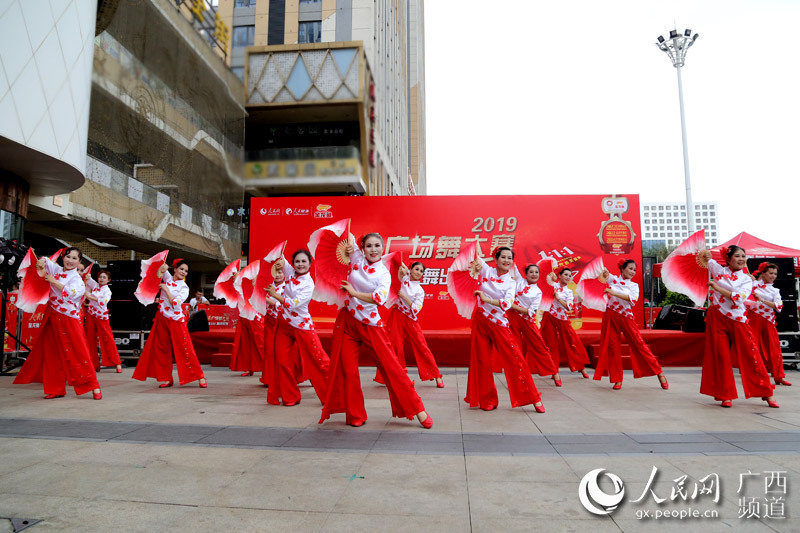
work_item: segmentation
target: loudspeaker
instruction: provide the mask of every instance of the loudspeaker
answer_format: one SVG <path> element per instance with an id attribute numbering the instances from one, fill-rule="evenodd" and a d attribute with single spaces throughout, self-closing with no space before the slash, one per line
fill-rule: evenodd
<path id="1" fill-rule="evenodd" d="M 142 327 L 142 305 L 136 300 L 120 300 L 112 299 L 108 304 L 110 319 L 110 325 L 113 330 L 141 331 Z"/>
<path id="2" fill-rule="evenodd" d="M 140 280 L 141 268 L 141 261 L 108 261 L 107 269 L 111 274 L 111 281 L 110 286 L 113 298 L 119 300 L 134 300 L 134 293 Z"/>
<path id="3" fill-rule="evenodd" d="M 655 321 L 652 329 L 673 330 L 680 330 L 686 324 L 688 312 L 693 308 L 671 304 L 662 308 L 662 309 Z"/>
<path id="4" fill-rule="evenodd" d="M 681 327 L 684 332 L 696 333 L 705 332 L 706 327 L 705 320 L 706 310 L 704 309 L 689 308 L 684 325 Z"/>
<path id="5" fill-rule="evenodd" d="M 199 310 L 192 315 L 189 319 L 187 324 L 187 328 L 189 332 L 201 331 L 209 331 L 209 325 L 207 315 L 205 310 Z"/>
<path id="6" fill-rule="evenodd" d="M 776 327 L 779 332 L 793 332 L 800 331 L 800 325 L 798 322 L 798 309 L 796 300 L 784 300 L 782 311 L 776 315 Z"/>
<path id="7" fill-rule="evenodd" d="M 797 292 L 796 281 L 793 279 L 789 280 L 783 279 L 776 279 L 774 283 L 774 287 L 779 290 L 782 300 L 797 300 Z"/>

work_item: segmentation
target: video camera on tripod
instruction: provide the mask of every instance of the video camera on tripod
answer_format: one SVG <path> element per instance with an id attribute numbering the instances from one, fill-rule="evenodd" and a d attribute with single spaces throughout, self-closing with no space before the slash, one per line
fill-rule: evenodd
<path id="1" fill-rule="evenodd" d="M 4 350 L 0 362 L 0 374 L 5 374 L 23 364 L 30 350 L 19 338 L 6 329 L 6 322 L 8 299 L 8 291 L 13 289 L 17 282 L 17 274 L 19 266 L 27 252 L 28 247 L 20 243 L 15 239 L 8 239 L 0 238 L 0 294 L 2 294 L 2 302 L 0 302 L 0 326 L 3 332 L 3 346 L 5 346 L 6 336 L 14 340 L 14 350 L 8 352 Z M 21 332 L 22 315 L 20 311 L 17 315 L 17 333 Z"/>

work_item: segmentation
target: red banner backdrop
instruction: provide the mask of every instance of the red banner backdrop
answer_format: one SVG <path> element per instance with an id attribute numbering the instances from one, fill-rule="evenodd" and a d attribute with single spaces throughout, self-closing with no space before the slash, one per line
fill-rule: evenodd
<path id="1" fill-rule="evenodd" d="M 46 309 L 46 304 L 40 305 L 33 314 L 23 313 L 22 330 L 20 334 L 17 333 L 17 319 L 18 315 L 21 311 L 16 307 L 17 293 L 14 291 L 8 293 L 8 301 L 5 328 L 12 334 L 18 337 L 28 348 L 32 348 L 37 337 L 40 331 L 40 327 L 44 320 L 44 313 Z M 16 349 L 16 343 L 11 337 L 4 337 L 3 351 L 8 352 Z"/>
<path id="2" fill-rule="evenodd" d="M 419 321 L 425 330 L 460 330 L 469 328 L 469 322 L 457 315 L 455 305 L 446 291 L 447 270 L 463 245 L 477 240 L 480 254 L 488 261 L 493 248 L 504 245 L 512 247 L 516 255 L 515 262 L 521 271 L 528 264 L 549 256 L 574 270 L 578 281 L 581 268 L 601 254 L 609 271 L 617 274 L 616 264 L 621 257 L 634 258 L 641 266 L 639 195 L 576 195 L 572 196 L 461 196 L 327 197 L 253 198 L 251 202 L 250 233 L 250 259 L 262 257 L 279 241 L 288 240 L 286 254 L 288 261 L 295 250 L 307 247 L 309 235 L 318 228 L 344 218 L 352 218 L 351 231 L 356 237 L 371 232 L 378 232 L 384 237 L 387 253 L 401 250 L 406 266 L 415 261 L 423 261 L 425 272 L 421 283 L 426 291 L 426 301 Z M 316 324 L 323 328 L 334 322 L 337 308 L 313 301 L 310 310 Z M 599 329 L 601 313 L 579 309 L 572 322 L 575 328 Z M 634 308 L 637 321 L 644 326 L 642 301 Z M 641 285 L 642 279 L 640 270 L 634 280 Z"/>

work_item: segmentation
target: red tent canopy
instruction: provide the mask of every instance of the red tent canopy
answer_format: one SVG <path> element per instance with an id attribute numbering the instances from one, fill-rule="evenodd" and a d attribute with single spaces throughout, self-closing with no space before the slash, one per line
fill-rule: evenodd
<path id="1" fill-rule="evenodd" d="M 773 244 L 745 232 L 743 232 L 718 246 L 711 249 L 712 257 L 718 261 L 723 262 L 720 249 L 725 246 L 735 245 L 745 249 L 747 254 L 748 258 L 793 258 L 794 262 L 795 275 L 800 274 L 800 250 L 785 247 Z"/>
<path id="2" fill-rule="evenodd" d="M 745 232 L 743 232 L 718 246 L 711 249 L 712 257 L 719 262 L 724 263 L 720 249 L 725 246 L 736 245 L 745 248 L 748 258 L 792 258 L 794 262 L 795 275 L 800 275 L 800 250 L 785 247 L 773 244 L 756 237 Z M 653 273 L 654 277 L 661 277 L 661 263 L 653 264 Z"/>

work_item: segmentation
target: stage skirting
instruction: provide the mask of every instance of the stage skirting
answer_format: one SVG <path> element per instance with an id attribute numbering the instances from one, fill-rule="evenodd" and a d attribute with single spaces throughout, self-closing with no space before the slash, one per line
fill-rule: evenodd
<path id="1" fill-rule="evenodd" d="M 657 330 L 639 330 L 643 338 L 650 347 L 662 366 L 698 367 L 702 365 L 704 342 L 704 333 L 685 333 L 681 331 Z M 449 331 L 427 330 L 425 335 L 431 350 L 440 366 L 445 367 L 467 367 L 469 362 L 469 330 Z M 222 329 L 206 332 L 192 332 L 191 337 L 199 359 L 202 364 L 210 364 L 212 354 L 217 353 L 220 343 L 232 343 L 234 338 L 234 329 Z M 578 335 L 589 353 L 593 364 L 596 359 L 595 351 L 600 341 L 599 331 L 579 331 Z M 318 329 L 318 333 L 325 351 L 330 352 L 332 329 Z M 361 364 L 365 366 L 373 365 L 369 349 L 362 348 Z M 630 368 L 625 355 L 627 351 L 623 344 L 623 361 L 625 368 Z M 567 366 L 566 360 L 561 360 L 561 367 Z M 407 360 L 410 356 L 410 349 L 406 348 Z"/>

